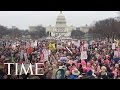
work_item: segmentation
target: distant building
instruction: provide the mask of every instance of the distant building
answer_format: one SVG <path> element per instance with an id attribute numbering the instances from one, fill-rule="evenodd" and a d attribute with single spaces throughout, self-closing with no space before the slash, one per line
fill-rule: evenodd
<path id="1" fill-rule="evenodd" d="M 85 33 L 87 33 L 89 31 L 89 27 L 87 25 L 85 26 L 79 27 L 75 27 L 71 25 L 72 26 L 68 26 L 66 20 L 65 16 L 63 14 L 61 10 L 60 13 L 57 17 L 55 26 L 50 25 L 46 27 L 46 33 L 50 34 L 48 35 L 54 38 L 55 37 L 65 38 L 69 38 L 71 36 L 71 32 L 74 30 L 79 30 Z M 35 31 L 39 28 L 36 27 L 44 27 L 41 25 L 39 26 L 30 26 L 29 28 L 30 32 Z"/>
<path id="2" fill-rule="evenodd" d="M 67 26 L 67 23 L 65 17 L 62 12 L 63 11 L 61 11 L 56 20 L 56 25 L 55 26 L 51 26 L 51 25 L 47 27 L 46 28 L 46 32 L 52 33 L 51 34 L 51 36 L 56 37 L 70 37 L 71 35 L 72 30 L 76 29 L 75 28 L 74 26 Z"/>
<path id="3" fill-rule="evenodd" d="M 17 29 L 17 27 L 16 26 L 12 26 L 12 29 Z"/>
<path id="4" fill-rule="evenodd" d="M 39 26 L 30 26 L 29 29 L 30 32 L 37 31 L 39 27 L 40 28 L 45 28 L 41 25 L 37 25 Z"/>
<path id="5" fill-rule="evenodd" d="M 80 27 L 76 27 L 75 31 L 76 30 L 80 30 Z"/>
<path id="6" fill-rule="evenodd" d="M 80 31 L 85 32 L 83 33 L 87 33 L 89 31 L 89 27 L 87 26 L 82 26 L 81 28 L 80 26 Z"/>
<path id="7" fill-rule="evenodd" d="M 89 31 L 89 27 L 86 25 L 87 26 L 75 27 L 77 28 L 74 30 L 79 30 L 85 33 L 87 33 Z"/>
<path id="8" fill-rule="evenodd" d="M 35 26 L 30 26 L 29 29 L 30 32 L 36 31 L 36 30 Z"/>
<path id="9" fill-rule="evenodd" d="M 25 38 L 28 39 L 32 37 L 29 35 L 22 35 L 22 38 Z"/>

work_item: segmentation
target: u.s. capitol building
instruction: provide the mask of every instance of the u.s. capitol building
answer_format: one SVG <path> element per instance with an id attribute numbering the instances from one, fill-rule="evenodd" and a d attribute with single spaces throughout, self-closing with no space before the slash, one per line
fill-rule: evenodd
<path id="1" fill-rule="evenodd" d="M 60 37 L 58 36 L 63 37 L 70 37 L 71 35 L 72 30 L 76 30 L 76 27 L 72 26 L 68 26 L 66 20 L 65 16 L 63 14 L 61 10 L 60 13 L 57 17 L 56 21 L 56 25 L 55 26 L 51 26 L 51 25 L 47 27 L 46 28 L 46 32 L 48 32 L 52 35 L 50 36 L 56 37 Z M 79 27 L 79 30 L 86 33 L 87 31 L 88 33 L 89 27 L 87 26 L 82 26 L 84 27 Z"/>
<path id="2" fill-rule="evenodd" d="M 70 37 L 71 35 L 72 30 L 75 30 L 75 27 L 71 26 L 67 26 L 67 23 L 65 17 L 62 12 L 63 11 L 61 11 L 56 20 L 56 25 L 55 26 L 51 26 L 51 25 L 47 27 L 46 28 L 46 32 L 52 33 L 51 34 L 51 36 L 56 37 L 60 37 L 58 36 L 63 37 Z"/>
<path id="3" fill-rule="evenodd" d="M 55 26 L 48 25 L 50 26 L 44 27 L 46 28 L 46 32 L 49 33 L 50 38 L 51 37 L 56 37 L 67 38 L 71 36 L 72 29 L 73 30 L 79 30 L 86 33 L 87 31 L 88 33 L 89 27 L 87 26 L 75 27 L 71 25 L 72 26 L 68 26 L 67 23 L 66 19 L 61 10 L 60 13 L 57 17 Z M 30 31 L 35 31 L 36 30 L 35 26 L 31 26 L 30 29 Z"/>

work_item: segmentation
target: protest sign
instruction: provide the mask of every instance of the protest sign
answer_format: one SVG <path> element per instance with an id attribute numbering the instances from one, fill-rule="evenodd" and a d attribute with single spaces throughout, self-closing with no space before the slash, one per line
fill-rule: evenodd
<path id="1" fill-rule="evenodd" d="M 87 59 L 88 55 L 87 57 L 87 51 L 82 51 L 81 54 L 81 60 Z"/>
<path id="2" fill-rule="evenodd" d="M 31 40 L 30 45 L 33 49 L 34 47 L 34 42 L 32 41 Z"/>
<path id="3" fill-rule="evenodd" d="M 68 42 L 67 45 L 70 46 L 71 44 L 71 42 Z"/>
<path id="4" fill-rule="evenodd" d="M 37 47 L 37 39 L 34 43 L 34 47 Z"/>
<path id="5" fill-rule="evenodd" d="M 112 49 L 115 49 L 115 43 L 112 44 Z"/>
<path id="6" fill-rule="evenodd" d="M 66 48 L 71 54 L 72 52 L 67 46 Z"/>
<path id="7" fill-rule="evenodd" d="M 44 59 L 46 61 L 48 61 L 48 58 L 50 51 L 46 49 L 43 49 Z"/>
<path id="8" fill-rule="evenodd" d="M 49 45 L 49 49 L 53 51 L 57 49 L 56 48 L 55 43 L 50 43 Z"/>

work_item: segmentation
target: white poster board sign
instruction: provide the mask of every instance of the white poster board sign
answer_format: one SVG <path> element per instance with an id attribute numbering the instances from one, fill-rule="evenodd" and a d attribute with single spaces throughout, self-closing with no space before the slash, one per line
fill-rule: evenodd
<path id="1" fill-rule="evenodd" d="M 12 47 L 13 50 L 17 49 L 16 48 L 16 44 L 13 44 Z"/>
<path id="2" fill-rule="evenodd" d="M 68 44 L 69 47 L 71 44 L 71 42 L 66 43 Z"/>
<path id="3" fill-rule="evenodd" d="M 119 57 L 119 52 L 118 51 L 114 51 L 114 55 L 115 57 Z"/>
<path id="4" fill-rule="evenodd" d="M 87 59 L 88 55 L 87 57 L 87 51 L 82 51 L 81 54 L 81 60 Z"/>
<path id="5" fill-rule="evenodd" d="M 34 42 L 34 47 L 37 47 L 37 41 Z"/>
<path id="6" fill-rule="evenodd" d="M 85 42 L 84 46 L 87 50 L 88 48 L 88 44 L 86 43 Z"/>
<path id="7" fill-rule="evenodd" d="M 45 49 L 43 49 L 44 59 L 46 61 L 48 61 L 48 57 L 50 53 L 50 51 Z"/>
<path id="8" fill-rule="evenodd" d="M 112 49 L 115 49 L 115 43 L 112 44 Z"/>
<path id="9" fill-rule="evenodd" d="M 32 40 L 31 45 L 31 47 L 34 48 L 34 42 Z"/>

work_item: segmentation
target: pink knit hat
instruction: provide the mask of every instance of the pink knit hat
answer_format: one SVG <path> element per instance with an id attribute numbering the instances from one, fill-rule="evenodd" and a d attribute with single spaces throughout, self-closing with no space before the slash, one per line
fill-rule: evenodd
<path id="1" fill-rule="evenodd" d="M 86 65 L 86 64 L 85 60 L 81 60 L 81 64 L 82 66 L 85 65 Z"/>
<path id="2" fill-rule="evenodd" d="M 91 65 L 91 63 L 87 62 L 87 66 L 90 67 Z"/>
<path id="3" fill-rule="evenodd" d="M 86 73 L 87 72 L 87 68 L 83 68 L 83 72 Z"/>

